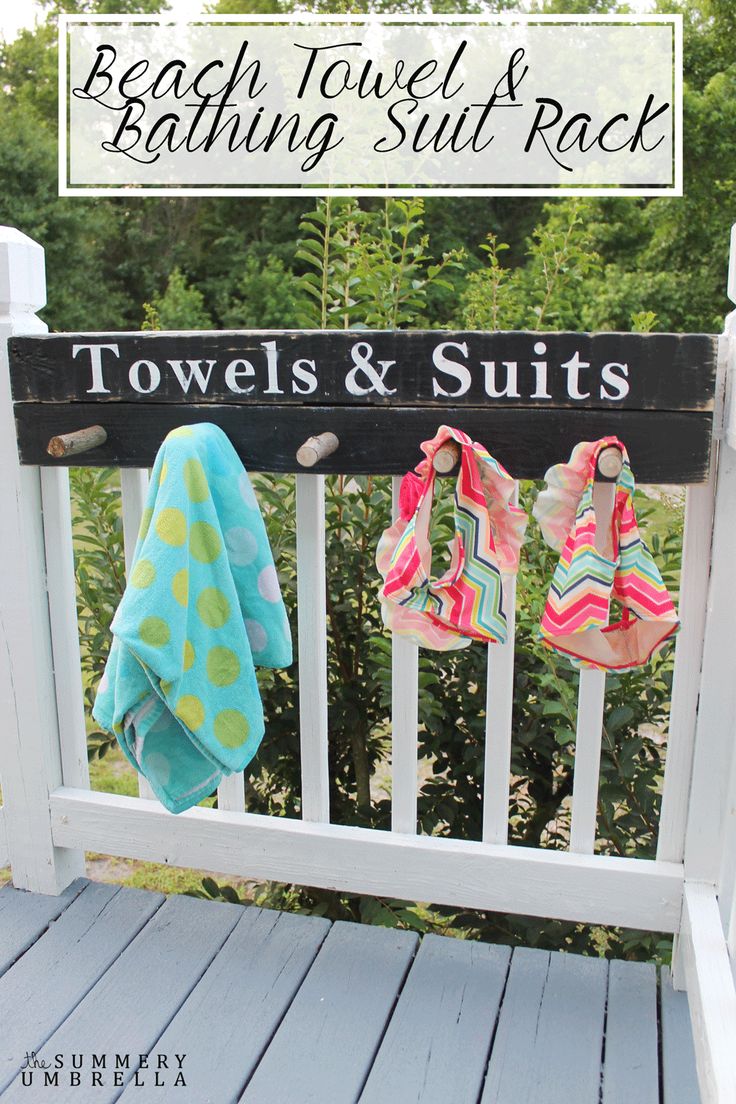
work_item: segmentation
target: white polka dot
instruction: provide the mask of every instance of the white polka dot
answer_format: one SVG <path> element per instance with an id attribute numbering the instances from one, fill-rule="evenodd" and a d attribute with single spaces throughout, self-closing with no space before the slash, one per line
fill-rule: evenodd
<path id="1" fill-rule="evenodd" d="M 168 784 L 171 773 L 171 765 L 169 759 L 159 752 L 152 752 L 144 756 L 144 766 L 147 773 L 155 778 L 159 785 L 164 786 Z"/>
<path id="2" fill-rule="evenodd" d="M 258 579 L 258 589 L 261 596 L 267 601 L 273 603 L 278 602 L 281 596 L 277 574 L 274 565 L 269 565 L 260 572 Z"/>
<path id="3" fill-rule="evenodd" d="M 258 549 L 258 543 L 251 531 L 243 527 L 232 527 L 225 534 L 225 542 L 230 561 L 237 566 L 246 566 L 252 563 L 256 557 Z"/>
<path id="4" fill-rule="evenodd" d="M 247 473 L 243 473 L 239 478 L 239 491 L 245 505 L 249 508 L 254 509 L 258 509 L 258 503 Z"/>
<path id="5" fill-rule="evenodd" d="M 251 648 L 254 653 L 260 653 L 266 648 L 268 641 L 268 637 L 266 631 L 261 623 L 255 620 L 245 619 L 245 626 L 248 638 Z"/>
<path id="6" fill-rule="evenodd" d="M 98 688 L 98 692 L 103 693 L 107 691 L 109 687 L 109 680 L 107 675 L 107 671 L 105 671 L 102 676 L 100 680 Z"/>

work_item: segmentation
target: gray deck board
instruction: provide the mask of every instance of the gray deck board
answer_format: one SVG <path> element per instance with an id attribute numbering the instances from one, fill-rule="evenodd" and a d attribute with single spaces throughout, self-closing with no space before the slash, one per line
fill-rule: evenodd
<path id="1" fill-rule="evenodd" d="M 661 970 L 658 1023 L 657 972 L 653 966 L 523 948 L 508 948 L 354 924 L 159 894 L 79 881 L 60 899 L 0 889 L 0 1104 L 80 1101 L 204 1104 L 386 1104 L 604 1104 L 699 1104 L 687 997 L 673 991 L 668 970 Z M 43 1071 L 36 1070 L 32 1087 L 23 1084 L 19 1070 L 28 1051 L 50 1064 L 61 1055 L 58 1085 L 43 1086 Z M 77 1085 L 72 1078 L 72 1055 L 84 1058 Z M 179 1055 L 185 1085 L 174 1086 Z M 98 1061 L 97 1084 L 92 1080 L 94 1054 Z M 117 1053 L 126 1064 L 114 1068 Z"/>
<path id="2" fill-rule="evenodd" d="M 0 978 L 0 1018 L 2 1041 L 0 1056 L 0 1091 L 13 1079 L 26 1053 L 40 1048 L 130 942 L 164 900 L 164 896 L 137 890 L 121 892 L 118 887 L 90 883 L 18 962 Z"/>
<path id="3" fill-rule="evenodd" d="M 424 937 L 375 1060 L 360 1100 L 362 1104 L 384 1104 L 391 1100 L 404 1104 L 476 1104 L 484 1076 L 493 1032 L 509 966 L 510 952 L 508 948 L 432 935 Z"/>
<path id="4" fill-rule="evenodd" d="M 241 914 L 240 906 L 202 901 L 183 896 L 173 896 L 168 898 L 103 976 L 38 1052 L 38 1058 L 51 1063 L 55 1054 L 69 1056 L 78 1051 L 87 1056 L 88 1064 L 84 1073 L 89 1086 L 91 1054 L 106 1055 L 111 1065 L 115 1054 L 123 1052 L 132 1055 L 153 1055 L 157 1040 L 225 941 Z M 89 1087 L 88 1091 L 97 1103 L 111 1104 L 120 1094 L 120 1086 L 129 1080 L 135 1069 L 121 1071 L 117 1086 L 112 1069 L 102 1071 L 102 1084 Z M 80 1100 L 79 1090 L 60 1075 L 59 1086 L 52 1089 L 54 1101 L 72 1104 Z M 3 1095 L 3 1102 L 29 1101 L 28 1089 L 18 1076 Z M 143 1081 L 152 1077 L 150 1066 L 139 1075 Z"/>
<path id="5" fill-rule="evenodd" d="M 353 1104 L 359 1096 L 419 940 L 413 933 L 340 922 L 334 924 L 305 980 L 241 1099 L 248 1104 L 273 1104 L 277 1101 L 301 1104 Z"/>
<path id="6" fill-rule="evenodd" d="M 662 968 L 660 980 L 661 1021 L 662 1034 L 663 1104 L 699 1104 L 700 1099 L 696 1074 L 689 1008 L 686 994 L 673 989 L 670 972 L 667 968 Z"/>
<path id="7" fill-rule="evenodd" d="M 4 973 L 36 940 L 52 921 L 62 913 L 84 888 L 85 881 L 81 879 L 74 882 L 59 897 L 24 892 L 7 885 L 0 889 L 0 976 Z"/>
<path id="8" fill-rule="evenodd" d="M 598 1104 L 600 1095 L 601 1058 L 607 989 L 608 964 L 605 960 L 518 947 L 513 953 L 509 978 L 490 1060 L 481 1104 Z"/>
<path id="9" fill-rule="evenodd" d="M 186 1053 L 186 1085 L 176 1088 L 176 1100 L 186 1104 L 229 1104 L 237 1100 L 310 967 L 331 925 L 326 919 L 291 915 L 248 907 L 212 963 L 157 1043 L 159 1053 Z M 161 1089 L 149 1084 L 142 1088 L 130 1083 L 121 1100 L 152 1104 L 161 1100 Z"/>
<path id="10" fill-rule="evenodd" d="M 603 1079 L 603 1104 L 659 1104 L 659 1075 L 657 1025 L 657 976 L 654 964 L 618 961 L 611 961 L 609 967 L 609 983 Z"/>

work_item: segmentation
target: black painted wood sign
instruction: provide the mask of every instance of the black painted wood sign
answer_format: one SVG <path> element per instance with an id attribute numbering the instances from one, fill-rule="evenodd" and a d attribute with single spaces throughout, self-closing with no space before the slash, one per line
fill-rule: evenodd
<path id="1" fill-rule="evenodd" d="M 699 482 L 707 476 L 712 432 L 718 338 L 710 335 L 328 330 L 324 331 L 68 334 L 10 339 L 11 377 L 22 462 L 52 464 L 45 450 L 50 437 L 99 422 L 109 434 L 104 446 L 66 461 L 91 465 L 147 466 L 168 430 L 186 422 L 214 421 L 226 431 L 249 469 L 300 471 L 294 454 L 309 435 L 331 430 L 340 438 L 339 450 L 320 462 L 314 471 L 353 473 L 402 473 L 417 462 L 420 444 L 444 422 L 467 430 L 519 477 L 541 477 L 549 465 L 566 458 L 575 442 L 615 433 L 627 444 L 638 479 L 649 482 Z"/>

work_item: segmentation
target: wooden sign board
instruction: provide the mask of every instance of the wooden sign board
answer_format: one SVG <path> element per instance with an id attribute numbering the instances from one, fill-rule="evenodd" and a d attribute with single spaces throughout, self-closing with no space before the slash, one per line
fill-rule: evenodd
<path id="1" fill-rule="evenodd" d="M 248 468 L 278 471 L 300 470 L 294 456 L 305 437 L 331 429 L 340 439 L 340 448 L 314 471 L 401 473 L 418 462 L 420 441 L 432 436 L 441 423 L 456 425 L 477 438 L 518 477 L 540 477 L 549 465 L 565 458 L 576 441 L 615 433 L 627 444 L 640 481 L 698 482 L 707 476 L 715 391 L 717 339 L 710 335 L 412 331 L 353 331 L 70 334 L 10 339 L 11 372 L 21 458 L 25 463 L 50 463 L 44 451 L 49 437 L 94 423 L 103 424 L 109 436 L 103 447 L 72 459 L 72 463 L 148 466 L 167 431 L 179 424 L 205 420 L 218 423 L 230 436 Z"/>

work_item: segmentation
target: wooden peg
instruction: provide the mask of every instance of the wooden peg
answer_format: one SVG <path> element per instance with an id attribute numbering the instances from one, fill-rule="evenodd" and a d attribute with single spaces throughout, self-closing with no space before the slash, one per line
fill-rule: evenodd
<path id="1" fill-rule="evenodd" d="M 312 467 L 320 461 L 335 452 L 339 446 L 339 439 L 333 432 L 326 432 L 311 437 L 304 442 L 297 451 L 296 456 L 298 463 L 304 467 Z"/>
<path id="2" fill-rule="evenodd" d="M 623 466 L 623 457 L 620 449 L 614 445 L 603 449 L 599 455 L 597 465 L 598 474 L 605 479 L 612 480 L 618 478 Z"/>
<path id="3" fill-rule="evenodd" d="M 99 447 L 107 441 L 107 434 L 105 429 L 97 424 L 72 432 L 52 437 L 47 446 L 47 453 L 56 459 L 60 459 Z"/>
<path id="4" fill-rule="evenodd" d="M 433 458 L 433 464 L 435 471 L 441 474 L 445 474 L 451 471 L 460 460 L 461 450 L 457 442 L 451 441 L 437 449 Z"/>

